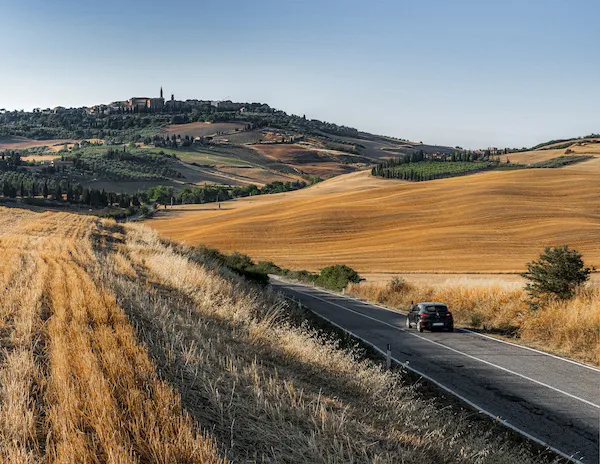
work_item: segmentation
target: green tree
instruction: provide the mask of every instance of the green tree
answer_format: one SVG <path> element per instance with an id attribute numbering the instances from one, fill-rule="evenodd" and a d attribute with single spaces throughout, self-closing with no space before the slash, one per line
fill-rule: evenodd
<path id="1" fill-rule="evenodd" d="M 591 267 L 586 267 L 582 258 L 582 254 L 575 250 L 569 249 L 568 245 L 553 247 L 546 247 L 538 260 L 531 261 L 527 265 L 527 272 L 520 274 L 530 282 L 525 286 L 530 298 L 530 304 L 533 309 L 537 308 L 541 302 L 553 298 L 568 299 L 573 297 L 577 288 L 584 284 L 589 279 L 590 273 L 595 269 Z"/>
<path id="2" fill-rule="evenodd" d="M 360 276 L 355 270 L 345 265 L 334 265 L 322 269 L 316 281 L 316 284 L 323 287 L 335 290 L 343 290 L 350 282 L 355 283 L 360 282 Z"/>
<path id="3" fill-rule="evenodd" d="M 53 191 L 53 195 L 54 199 L 58 200 L 62 200 L 62 189 L 60 184 L 61 183 L 57 181 L 56 180 L 54 189 Z"/>

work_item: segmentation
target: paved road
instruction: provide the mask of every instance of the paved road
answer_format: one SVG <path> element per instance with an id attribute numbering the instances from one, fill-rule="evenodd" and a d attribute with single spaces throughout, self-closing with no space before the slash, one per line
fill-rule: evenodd
<path id="1" fill-rule="evenodd" d="M 552 448 L 564 456 L 570 456 L 584 463 L 598 463 L 600 459 L 599 446 L 600 422 L 600 370 L 534 350 L 503 342 L 468 331 L 458 329 L 454 332 L 419 333 L 414 329 L 405 329 L 405 315 L 356 300 L 305 286 L 287 283 L 272 279 L 273 288 L 299 301 L 316 313 L 383 351 L 390 342 L 393 358 L 424 376 L 429 378 L 485 413 L 498 417 L 509 426 Z"/>

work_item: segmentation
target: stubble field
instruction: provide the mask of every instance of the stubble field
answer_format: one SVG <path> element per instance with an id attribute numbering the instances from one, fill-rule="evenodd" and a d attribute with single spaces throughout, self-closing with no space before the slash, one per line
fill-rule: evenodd
<path id="1" fill-rule="evenodd" d="M 538 256 L 545 246 L 568 244 L 582 252 L 587 263 L 600 268 L 600 157 L 559 169 L 534 169 L 483 173 L 462 177 L 415 183 L 377 179 L 364 172 L 340 176 L 304 190 L 280 195 L 244 199 L 226 203 L 220 211 L 208 206 L 162 212 L 148 223 L 164 236 L 191 244 L 202 244 L 223 250 L 245 252 L 257 260 L 270 260 L 281 266 L 315 271 L 327 265 L 344 263 L 363 273 L 517 273 L 523 271 L 527 262 Z M 596 155 L 594 147 L 584 152 Z"/>
<path id="2" fill-rule="evenodd" d="M 290 306 L 275 294 L 253 287 L 195 250 L 160 240 L 149 228 L 63 213 L 38 213 L 0 207 L 0 461 L 10 463 L 209 463 L 242 462 L 289 463 L 299 462 L 514 463 L 552 462 L 552 456 L 540 454 L 490 421 L 474 420 L 472 412 L 420 390 L 400 372 L 386 371 L 359 352 L 339 349 L 339 339 L 309 327 L 301 310 Z"/>

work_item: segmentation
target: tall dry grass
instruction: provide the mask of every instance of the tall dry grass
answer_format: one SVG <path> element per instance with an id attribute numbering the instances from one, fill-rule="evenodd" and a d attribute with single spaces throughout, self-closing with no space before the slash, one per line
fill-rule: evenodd
<path id="1" fill-rule="evenodd" d="M 164 242 L 148 229 L 127 225 L 124 246 L 119 250 L 136 269 L 138 277 L 132 278 L 129 266 L 123 267 L 121 258 L 107 260 L 104 279 L 116 294 L 144 340 L 163 375 L 179 388 L 184 406 L 203 424 L 210 427 L 221 451 L 234 462 L 312 463 L 481 462 L 535 462 L 538 458 L 522 445 L 512 442 L 500 429 L 490 430 L 487 424 L 472 420 L 466 412 L 449 407 L 442 409 L 436 401 L 421 397 L 412 385 L 404 383 L 401 375 L 387 372 L 371 362 L 359 359 L 357 353 L 341 350 L 335 340 L 295 321 L 294 309 L 269 292 L 257 290 L 238 278 L 198 262 L 193 251 Z"/>
<path id="2" fill-rule="evenodd" d="M 163 242 L 147 228 L 58 213 L 38 214 L 0 208 L 0 413 L 0 463 L 218 463 L 222 462 L 409 463 L 423 462 L 526 463 L 546 461 L 499 428 L 441 400 L 424 397 L 414 385 L 405 383 L 402 373 L 389 373 L 356 352 L 340 349 L 337 340 L 300 322 L 303 314 L 271 293 L 248 285 L 243 279 L 200 261 L 193 250 Z"/>
<path id="3" fill-rule="evenodd" d="M 158 375 L 145 347 L 138 342 L 135 332 L 115 298 L 97 277 L 101 267 L 94 249 L 96 238 L 110 235 L 110 223 L 73 215 L 59 214 L 39 214 L 0 209 L 0 252 L 5 257 L 0 268 L 0 318 L 2 353 L 0 359 L 0 458 L 2 462 L 25 463 L 53 462 L 60 463 L 99 462 L 126 463 L 155 462 L 160 463 L 223 462 L 211 440 L 202 434 L 195 421 L 181 407 L 179 395 Z"/>
<path id="4" fill-rule="evenodd" d="M 576 359 L 598 365 L 600 361 L 600 288 L 592 284 L 580 290 L 573 299 L 565 301 L 556 301 L 549 303 L 535 311 L 531 311 L 527 302 L 527 295 L 523 288 L 515 284 L 495 283 L 466 279 L 460 279 L 437 285 L 415 285 L 399 279 L 386 283 L 368 283 L 350 284 L 346 291 L 357 297 L 389 306 L 398 309 L 407 309 L 412 301 L 438 301 L 447 303 L 453 313 L 456 323 L 467 327 L 478 328 L 514 337 L 517 341 Z"/>

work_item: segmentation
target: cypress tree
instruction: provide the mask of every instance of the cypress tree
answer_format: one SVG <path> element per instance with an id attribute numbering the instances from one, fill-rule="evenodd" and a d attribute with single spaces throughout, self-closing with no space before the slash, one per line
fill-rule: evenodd
<path id="1" fill-rule="evenodd" d="M 62 189 L 60 183 L 61 182 L 56 181 L 55 184 L 54 191 L 53 195 L 54 199 L 58 200 L 62 200 Z"/>

